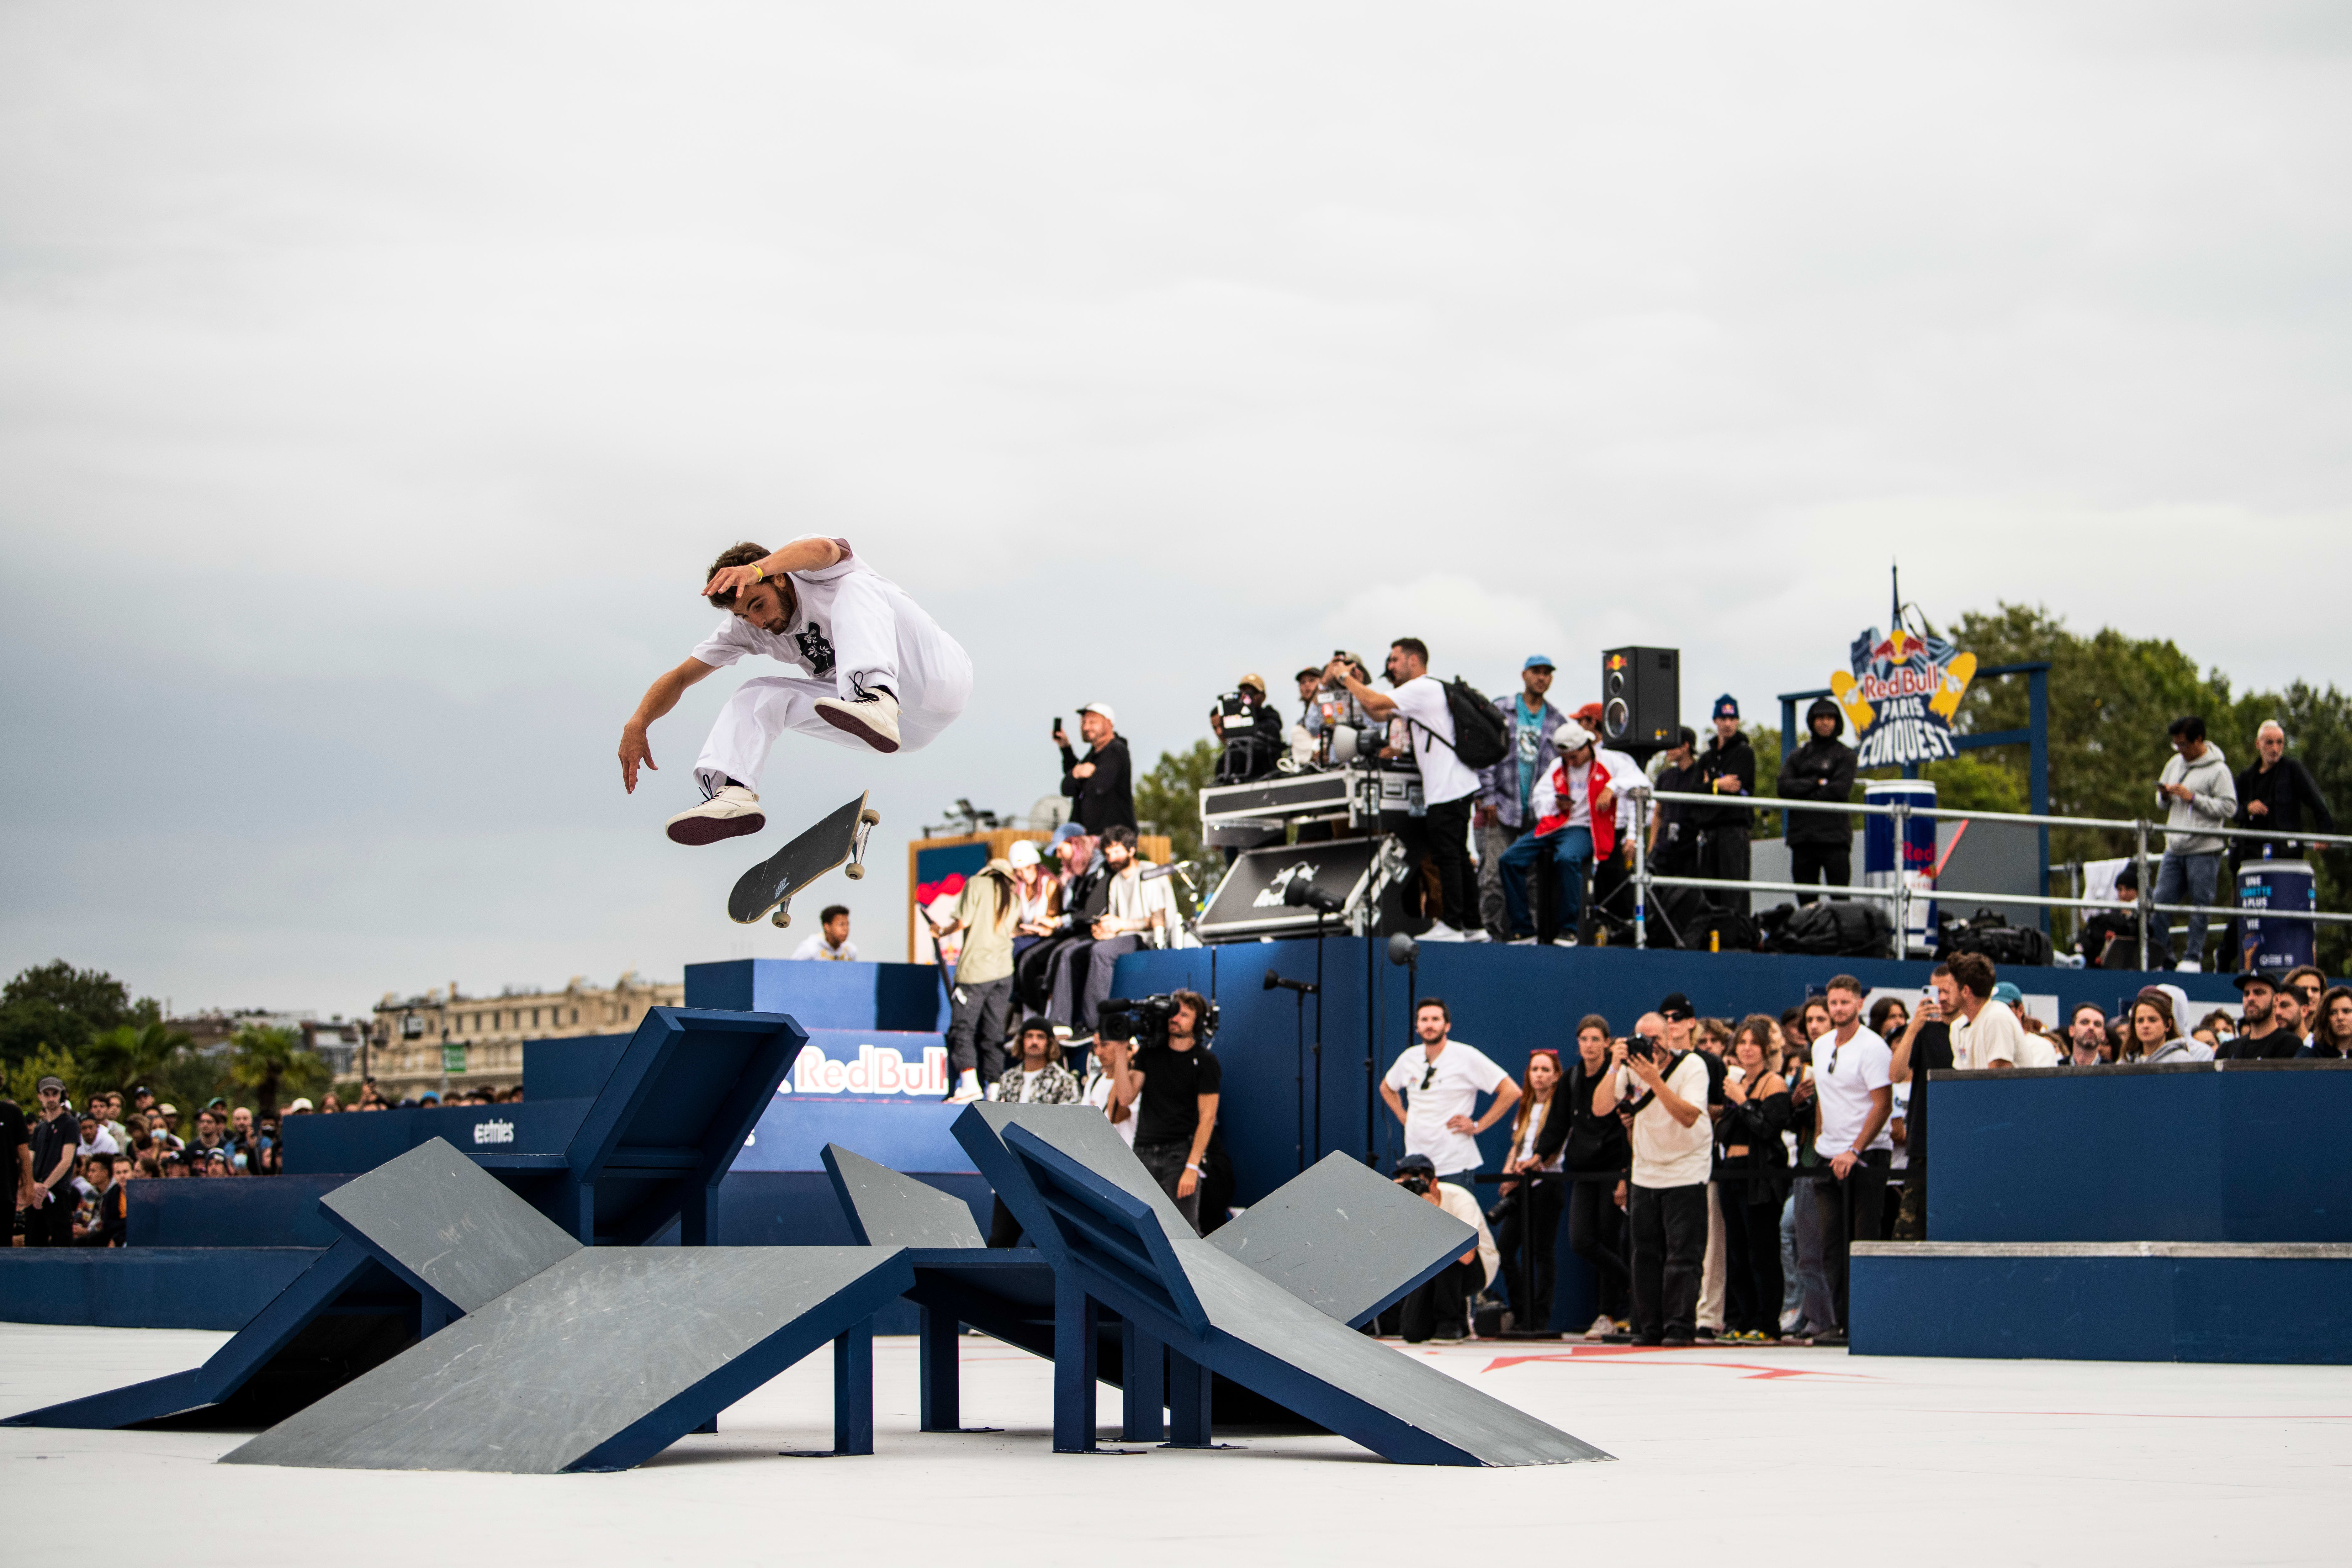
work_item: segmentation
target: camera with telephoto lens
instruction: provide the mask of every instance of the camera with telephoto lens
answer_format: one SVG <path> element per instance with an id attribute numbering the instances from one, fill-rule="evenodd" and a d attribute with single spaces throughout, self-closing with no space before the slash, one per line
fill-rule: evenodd
<path id="1" fill-rule="evenodd" d="M 1097 1034 L 1105 1039 L 1131 1041 L 1139 1049 L 1168 1044 L 1171 1023 L 1180 1004 L 1173 995 L 1162 994 L 1139 999 L 1109 998 L 1100 1005 L 1097 1013 Z M 1217 1003 L 1210 1002 L 1194 1026 L 1195 1047 L 1207 1045 L 1216 1027 L 1219 1013 Z"/>
<path id="2" fill-rule="evenodd" d="M 1395 1178 L 1396 1184 L 1418 1196 L 1426 1196 L 1431 1191 L 1434 1184 L 1433 1178 L 1424 1173 L 1416 1171 L 1405 1173 Z"/>

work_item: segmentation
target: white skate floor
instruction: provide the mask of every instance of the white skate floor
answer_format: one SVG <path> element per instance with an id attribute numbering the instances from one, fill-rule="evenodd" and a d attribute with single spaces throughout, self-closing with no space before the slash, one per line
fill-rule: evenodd
<path id="1" fill-rule="evenodd" d="M 71 1533 L 199 1520 L 275 1563 L 553 1562 L 583 1552 L 618 1563 L 963 1564 L 1330 1563 L 1362 1568 L 1468 1562 L 1733 1561 L 1764 1563 L 2342 1563 L 2352 1557 L 2352 1368 L 1870 1359 L 1815 1349 L 1648 1351 L 1562 1343 L 1401 1347 L 1602 1447 L 1618 1462 L 1489 1471 L 1391 1467 L 1341 1438 L 1225 1434 L 1232 1449 L 1090 1458 L 1050 1454 L 1050 1365 L 985 1339 L 964 1339 L 963 1421 L 1000 1434 L 920 1435 L 912 1341 L 877 1342 L 877 1454 L 856 1458 L 782 1458 L 778 1451 L 830 1446 L 830 1357 L 813 1356 L 647 1466 L 628 1474 L 545 1478 L 215 1467 L 242 1434 L 0 1429 L 0 1501 L 20 1521 L 50 1517 Z M 0 1413 L 13 1413 L 196 1364 L 226 1334 L 0 1324 Z M 1115 1448 L 1118 1394 L 1102 1389 L 1103 1435 Z"/>

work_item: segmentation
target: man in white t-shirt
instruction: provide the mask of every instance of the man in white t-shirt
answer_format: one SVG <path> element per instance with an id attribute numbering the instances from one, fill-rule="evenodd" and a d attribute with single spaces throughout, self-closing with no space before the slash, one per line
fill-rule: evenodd
<path id="1" fill-rule="evenodd" d="M 1991 998 L 1998 979 L 1995 965 L 1979 953 L 1958 953 L 1950 958 L 1948 966 L 1957 992 L 1959 1017 L 1953 1022 L 1950 1029 L 1954 1068 L 1962 1070 L 2005 1070 L 2028 1064 L 2029 1048 L 2024 1031 L 2015 1013 L 2006 1005 Z"/>
<path id="2" fill-rule="evenodd" d="M 1714 1127 L 1708 1113 L 1709 1072 L 1697 1051 L 1673 1052 L 1663 1037 L 1664 1020 L 1655 1013 L 1643 1015 L 1632 1039 L 1621 1038 L 1612 1044 L 1612 1071 L 1601 1074 L 1593 1090 L 1592 1114 L 1604 1117 L 1630 1110 L 1632 1162 L 1626 1205 L 1631 1243 L 1630 1273 L 1635 1343 L 1680 1347 L 1693 1344 L 1708 1226 L 1707 1184 L 1712 1175 Z"/>
<path id="3" fill-rule="evenodd" d="M 1475 1137 L 1508 1113 L 1522 1095 L 1519 1085 L 1475 1047 L 1450 1039 L 1450 1009 L 1441 998 L 1429 997 L 1416 1005 L 1415 1026 L 1420 1044 L 1402 1053 L 1380 1085 L 1381 1097 L 1403 1127 L 1405 1153 L 1428 1156 L 1442 1180 L 1465 1184 L 1484 1164 Z M 1480 1094 L 1495 1097 L 1484 1116 L 1473 1116 Z"/>
<path id="4" fill-rule="evenodd" d="M 1848 1291 L 1850 1248 L 1853 1242 L 1883 1240 L 1885 1195 L 1891 1168 L 1892 1047 L 1860 1021 L 1864 990 L 1859 979 L 1841 973 L 1828 981 L 1824 1001 L 1832 1027 L 1811 1043 L 1811 1073 L 1816 1088 L 1815 1152 L 1830 1169 L 1832 1179 L 1814 1183 L 1826 1268 L 1838 1325 L 1832 1333 L 1814 1337 L 1816 1344 L 1843 1344 L 1849 1331 Z"/>
<path id="5" fill-rule="evenodd" d="M 700 845 L 761 830 L 766 821 L 755 789 L 776 737 L 791 730 L 862 750 L 885 752 L 922 749 L 959 717 L 971 692 L 972 671 L 969 655 L 897 585 L 872 571 L 844 539 L 808 536 L 772 552 L 751 542 L 734 546 L 717 558 L 700 592 L 729 616 L 682 663 L 656 679 L 625 727 L 619 752 L 625 790 L 634 794 L 639 764 L 652 769 L 648 727 L 675 706 L 687 689 L 748 655 L 765 655 L 802 673 L 747 680 L 723 707 L 695 767 L 704 803 L 668 819 L 666 831 L 676 843 Z"/>
<path id="6" fill-rule="evenodd" d="M 805 938 L 792 955 L 794 960 L 815 961 L 856 962 L 857 951 L 849 938 L 850 912 L 845 906 L 830 905 L 821 912 L 819 931 Z"/>
<path id="7" fill-rule="evenodd" d="M 1384 675 L 1394 691 L 1384 695 L 1354 678 L 1347 660 L 1334 658 L 1324 672 L 1327 684 L 1345 687 L 1374 721 L 1402 718 L 1421 773 L 1425 811 L 1414 834 L 1415 873 L 1423 861 L 1436 868 L 1441 909 L 1432 912 L 1435 923 L 1421 941 L 1485 941 L 1486 934 L 1475 917 L 1475 889 L 1468 847 L 1470 816 L 1481 786 L 1479 773 L 1464 763 L 1454 751 L 1455 731 L 1443 683 L 1428 675 L 1429 651 L 1422 640 L 1406 637 L 1391 645 Z"/>

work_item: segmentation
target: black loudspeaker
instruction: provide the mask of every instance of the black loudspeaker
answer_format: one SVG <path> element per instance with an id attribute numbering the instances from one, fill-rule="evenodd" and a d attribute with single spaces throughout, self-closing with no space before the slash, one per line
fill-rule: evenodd
<path id="1" fill-rule="evenodd" d="M 1642 749 L 1669 747 L 1675 743 L 1679 723 L 1679 652 L 1671 648 L 1625 647 L 1602 654 L 1602 740 L 1612 747 Z"/>

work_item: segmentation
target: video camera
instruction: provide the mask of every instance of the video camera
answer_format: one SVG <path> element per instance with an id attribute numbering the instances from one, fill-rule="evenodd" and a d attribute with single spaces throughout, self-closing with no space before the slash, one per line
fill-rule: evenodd
<path id="1" fill-rule="evenodd" d="M 1179 1005 L 1174 995 L 1162 994 L 1138 999 L 1108 998 L 1097 1009 L 1097 1029 L 1101 1038 L 1132 1041 L 1139 1048 L 1167 1044 L 1170 1026 Z M 1217 1004 L 1210 1000 L 1195 1026 L 1196 1048 L 1208 1045 L 1217 1027 L 1220 1011 Z"/>
<path id="2" fill-rule="evenodd" d="M 1215 773 L 1215 782 L 1221 784 L 1254 782 L 1275 772 L 1285 744 L 1280 713 L 1266 701 L 1248 700 L 1238 688 L 1217 698 L 1215 710 L 1222 747 Z"/>

